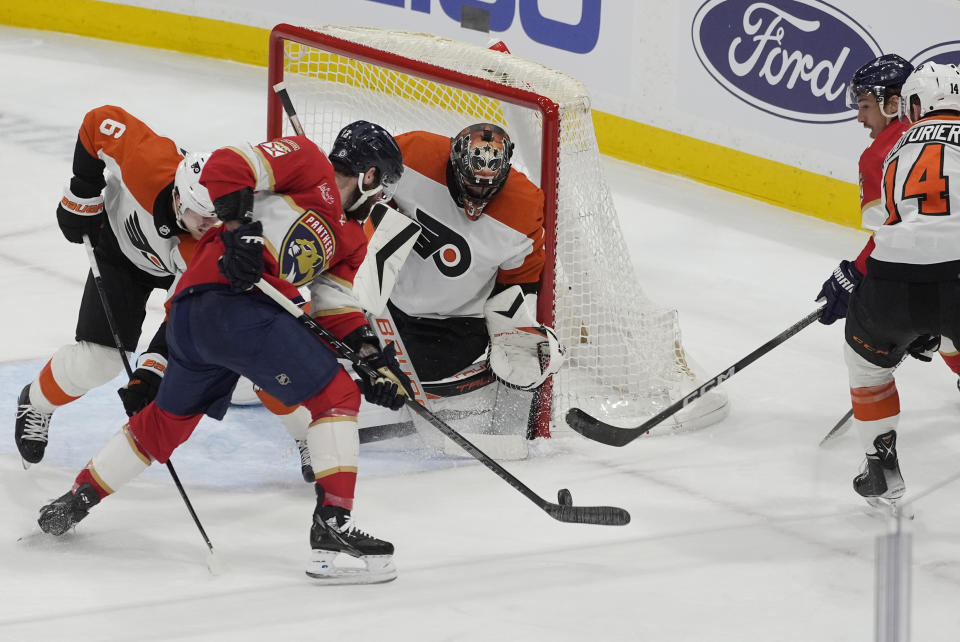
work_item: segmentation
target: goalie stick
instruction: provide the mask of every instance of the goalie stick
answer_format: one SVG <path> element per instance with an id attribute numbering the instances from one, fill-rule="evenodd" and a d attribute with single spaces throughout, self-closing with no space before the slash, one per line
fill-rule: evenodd
<path id="1" fill-rule="evenodd" d="M 83 242 L 87 253 L 91 271 L 109 328 L 129 380 L 133 378 L 133 373 L 118 333 L 114 317 L 107 298 L 93 246 L 88 235 L 83 234 Z M 187 509 L 205 542 L 209 552 L 207 560 L 207 566 L 211 573 L 215 575 L 219 573 L 222 566 L 215 554 L 211 541 L 207 535 L 183 487 L 170 459 L 168 459 L 166 466 L 177 489 Z"/>
<path id="2" fill-rule="evenodd" d="M 612 446 L 621 447 L 645 434 L 652 428 L 698 399 L 712 389 L 738 372 L 818 319 L 824 308 L 820 307 L 748 355 L 645 422 L 633 428 L 617 427 L 602 421 L 577 408 L 571 408 L 566 415 L 566 421 L 573 430 L 589 439 Z"/>
<path id="3" fill-rule="evenodd" d="M 558 491 L 558 503 L 552 503 L 542 498 L 420 403 L 407 397 L 405 405 L 426 420 L 460 446 L 481 463 L 553 518 L 561 522 L 606 525 L 627 525 L 631 519 L 629 513 L 622 508 L 607 506 L 573 506 L 570 492 L 566 488 Z M 337 338 L 266 281 L 260 279 L 255 285 L 293 316 L 307 329 L 330 345 L 339 356 L 351 362 L 355 370 L 363 376 L 372 377 L 377 375 L 370 367 L 364 364 L 356 352 Z"/>

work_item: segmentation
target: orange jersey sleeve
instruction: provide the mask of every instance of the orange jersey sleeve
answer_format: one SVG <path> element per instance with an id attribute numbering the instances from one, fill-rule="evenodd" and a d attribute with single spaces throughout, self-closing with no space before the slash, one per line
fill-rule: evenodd
<path id="1" fill-rule="evenodd" d="M 158 135 L 145 124 L 121 108 L 107 105 L 96 108 L 87 113 L 81 125 L 78 138 L 80 143 L 91 156 L 106 161 L 111 158 L 116 167 L 107 168 L 120 171 L 123 182 L 140 205 L 148 212 L 153 212 L 154 204 L 159 193 L 170 186 L 170 177 L 174 175 L 182 156 L 173 140 Z"/>

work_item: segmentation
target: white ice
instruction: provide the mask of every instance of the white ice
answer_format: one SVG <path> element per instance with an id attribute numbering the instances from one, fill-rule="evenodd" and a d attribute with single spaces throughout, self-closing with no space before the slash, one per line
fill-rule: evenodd
<path id="1" fill-rule="evenodd" d="M 69 489 L 76 473 L 125 420 L 112 383 L 56 414 L 46 460 L 24 472 L 12 438 L 16 396 L 58 346 L 71 341 L 87 263 L 83 248 L 63 241 L 53 211 L 67 177 L 79 120 L 89 107 L 118 103 L 182 145 L 198 149 L 262 138 L 265 133 L 265 69 L 74 37 L 2 27 L 0 34 L 0 230 L 0 414 L 10 421 L 0 449 L 0 640 L 451 640 L 838 641 L 873 640 L 874 540 L 888 525 L 868 512 L 850 487 L 864 452 L 852 431 L 822 449 L 817 442 L 849 406 L 840 326 L 812 325 L 724 384 L 733 405 L 728 420 L 694 434 L 642 438 L 619 450 L 569 434 L 536 445 L 533 458 L 506 467 L 546 499 L 569 487 L 577 505 L 612 504 L 628 508 L 634 519 L 626 528 L 557 523 L 472 458 L 426 457 L 396 441 L 362 448 L 356 515 L 366 529 L 395 543 L 399 580 L 379 586 L 317 587 L 303 575 L 313 495 L 300 478 L 295 448 L 278 424 L 258 408 L 233 411 L 224 423 L 206 422 L 172 458 L 227 571 L 212 577 L 204 566 L 206 548 L 163 467 L 157 466 L 99 506 L 73 533 L 58 539 L 33 533 L 38 507 Z M 686 347 L 709 375 L 718 373 L 815 309 L 813 297 L 837 261 L 860 250 L 866 235 L 674 177 L 607 160 L 606 169 L 637 271 L 650 298 L 678 308 Z M 909 497 L 934 485 L 960 469 L 959 392 L 945 365 L 908 360 L 898 376 L 902 405 L 900 451 Z M 913 639 L 931 642 L 956 640 L 960 626 L 960 510 L 954 485 L 920 500 L 914 524 Z M 155 300 L 147 324 L 161 315 Z"/>

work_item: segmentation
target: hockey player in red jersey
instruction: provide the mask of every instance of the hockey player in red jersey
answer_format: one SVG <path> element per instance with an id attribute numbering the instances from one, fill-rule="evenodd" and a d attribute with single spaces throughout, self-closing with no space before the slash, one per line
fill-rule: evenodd
<path id="1" fill-rule="evenodd" d="M 465 128 L 452 138 L 419 130 L 397 136 L 407 169 L 393 199 L 401 212 L 422 226 L 416 244 L 404 263 L 388 301 L 388 310 L 414 370 L 427 392 L 432 409 L 483 449 L 500 458 L 518 458 L 526 456 L 525 434 L 532 392 L 561 367 L 563 350 L 554 332 L 536 321 L 536 302 L 544 260 L 544 194 L 510 164 L 514 146 L 507 132 L 497 125 L 482 122 Z M 426 427 L 422 435 L 434 435 L 432 428 Z"/>
<path id="2" fill-rule="evenodd" d="M 900 92 L 902 85 L 913 69 L 910 63 L 896 54 L 885 54 L 861 66 L 855 73 L 848 86 L 848 105 L 858 110 L 858 121 L 868 130 L 873 141 L 859 157 L 860 198 L 863 228 L 874 231 L 885 223 L 888 214 L 881 205 L 882 187 L 882 169 L 885 158 L 910 125 L 897 117 L 901 99 Z M 817 298 L 826 300 L 826 307 L 819 321 L 828 325 L 845 317 L 850 294 L 867 270 L 867 260 L 875 246 L 872 236 L 854 261 L 843 260 L 825 282 Z M 949 339 L 929 336 L 921 338 L 909 351 L 912 356 L 927 361 L 938 344 L 943 359 L 953 373 L 960 373 L 960 354 Z"/>
<path id="3" fill-rule="evenodd" d="M 168 368 L 155 401 L 134 416 L 79 474 L 72 490 L 41 509 L 39 524 L 45 532 L 60 535 L 86 516 L 89 509 L 156 461 L 165 463 L 174 449 L 188 438 L 203 415 L 222 419 L 240 373 L 285 406 L 306 408 L 312 421 L 306 436 L 316 474 L 317 501 L 309 536 L 313 555 L 306 573 L 324 583 L 379 582 L 394 579 L 393 545 L 362 532 L 352 522 L 359 442 L 356 423 L 361 393 L 328 346 L 309 333 L 299 322 L 253 286 L 261 277 L 293 300 L 300 300 L 300 285 L 311 290 L 311 315 L 360 354 L 377 375 L 360 383 L 366 399 L 373 403 L 397 409 L 409 394 L 409 383 L 389 348 L 383 351 L 353 296 L 352 281 L 367 249 L 361 222 L 378 199 L 390 193 L 403 172 L 402 157 L 393 137 L 376 125 L 359 120 L 340 131 L 328 159 L 308 138 L 296 136 L 273 140 L 255 146 L 227 147 L 214 152 L 202 170 L 201 183 L 209 192 L 223 227 L 209 231 L 198 244 L 192 262 L 177 285 L 170 310 L 167 334 L 170 348 Z M 366 561 L 365 571 L 338 568 L 333 559 L 342 552 Z"/>
<path id="4" fill-rule="evenodd" d="M 59 224 L 68 242 L 81 243 L 86 235 L 94 245 L 103 285 L 125 351 L 136 351 L 147 300 L 154 288 L 169 289 L 175 275 L 183 270 L 196 242 L 206 230 L 218 223 L 207 190 L 197 182 L 207 154 L 188 153 L 185 157 L 172 140 L 155 134 L 147 125 L 117 106 L 102 106 L 87 112 L 81 125 L 73 159 L 73 174 L 56 211 Z M 50 420 L 55 410 L 114 378 L 124 368 L 91 273 L 87 277 L 76 329 L 76 343 L 60 347 L 19 397 L 14 436 L 25 467 L 42 460 L 47 443 Z M 119 391 L 128 416 L 145 406 L 155 395 L 166 364 L 165 332 L 162 325 L 141 357 L 129 383 Z"/>
<path id="5" fill-rule="evenodd" d="M 899 110 L 912 124 L 886 157 L 882 173 L 883 188 L 881 204 L 887 220 L 874 234 L 875 247 L 866 261 L 867 271 L 851 295 L 845 330 L 845 351 L 855 423 L 866 453 L 866 464 L 853 481 L 855 491 L 872 503 L 898 500 L 905 491 L 896 448 L 900 404 L 894 376 L 895 368 L 916 338 L 926 335 L 944 336 L 956 343 L 960 338 L 960 233 L 960 194 L 951 188 L 960 184 L 960 73 L 956 66 L 926 62 L 918 66 L 903 83 Z"/>

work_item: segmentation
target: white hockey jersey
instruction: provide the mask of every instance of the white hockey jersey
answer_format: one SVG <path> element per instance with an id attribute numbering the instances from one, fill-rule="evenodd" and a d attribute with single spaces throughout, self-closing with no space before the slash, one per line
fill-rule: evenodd
<path id="1" fill-rule="evenodd" d="M 888 219 L 874 234 L 876 246 L 871 255 L 875 261 L 903 266 L 929 266 L 960 261 L 960 191 L 950 189 L 955 181 L 960 181 L 960 117 L 937 116 L 920 120 L 907 131 L 884 162 L 882 204 Z M 901 268 L 904 278 L 925 280 L 919 273 L 938 279 L 933 270 L 921 271 Z M 946 269 L 956 279 L 956 272 L 952 267 Z M 889 277 L 888 268 L 881 267 L 884 276 Z"/>
<path id="2" fill-rule="evenodd" d="M 469 220 L 454 200 L 447 186 L 447 163 L 450 151 L 450 138 L 420 131 L 398 135 L 397 140 L 403 153 L 405 170 L 394 197 L 399 210 L 420 224 L 421 233 L 398 276 L 391 298 L 392 303 L 408 315 L 430 318 L 465 317 L 482 317 L 484 303 L 497 283 L 516 284 L 539 283 L 544 261 L 543 193 L 520 173 L 512 169 L 503 189 L 486 208 L 484 214 L 476 221 Z"/>
<path id="3" fill-rule="evenodd" d="M 158 135 L 142 122 L 121 108 L 113 106 L 102 106 L 88 112 L 80 128 L 79 140 L 89 155 L 101 159 L 107 171 L 104 204 L 108 222 L 124 255 L 140 270 L 157 277 L 174 275 L 184 270 L 195 243 L 189 235 L 176 227 L 173 217 L 171 190 L 176 168 L 183 157 L 172 140 Z"/>

